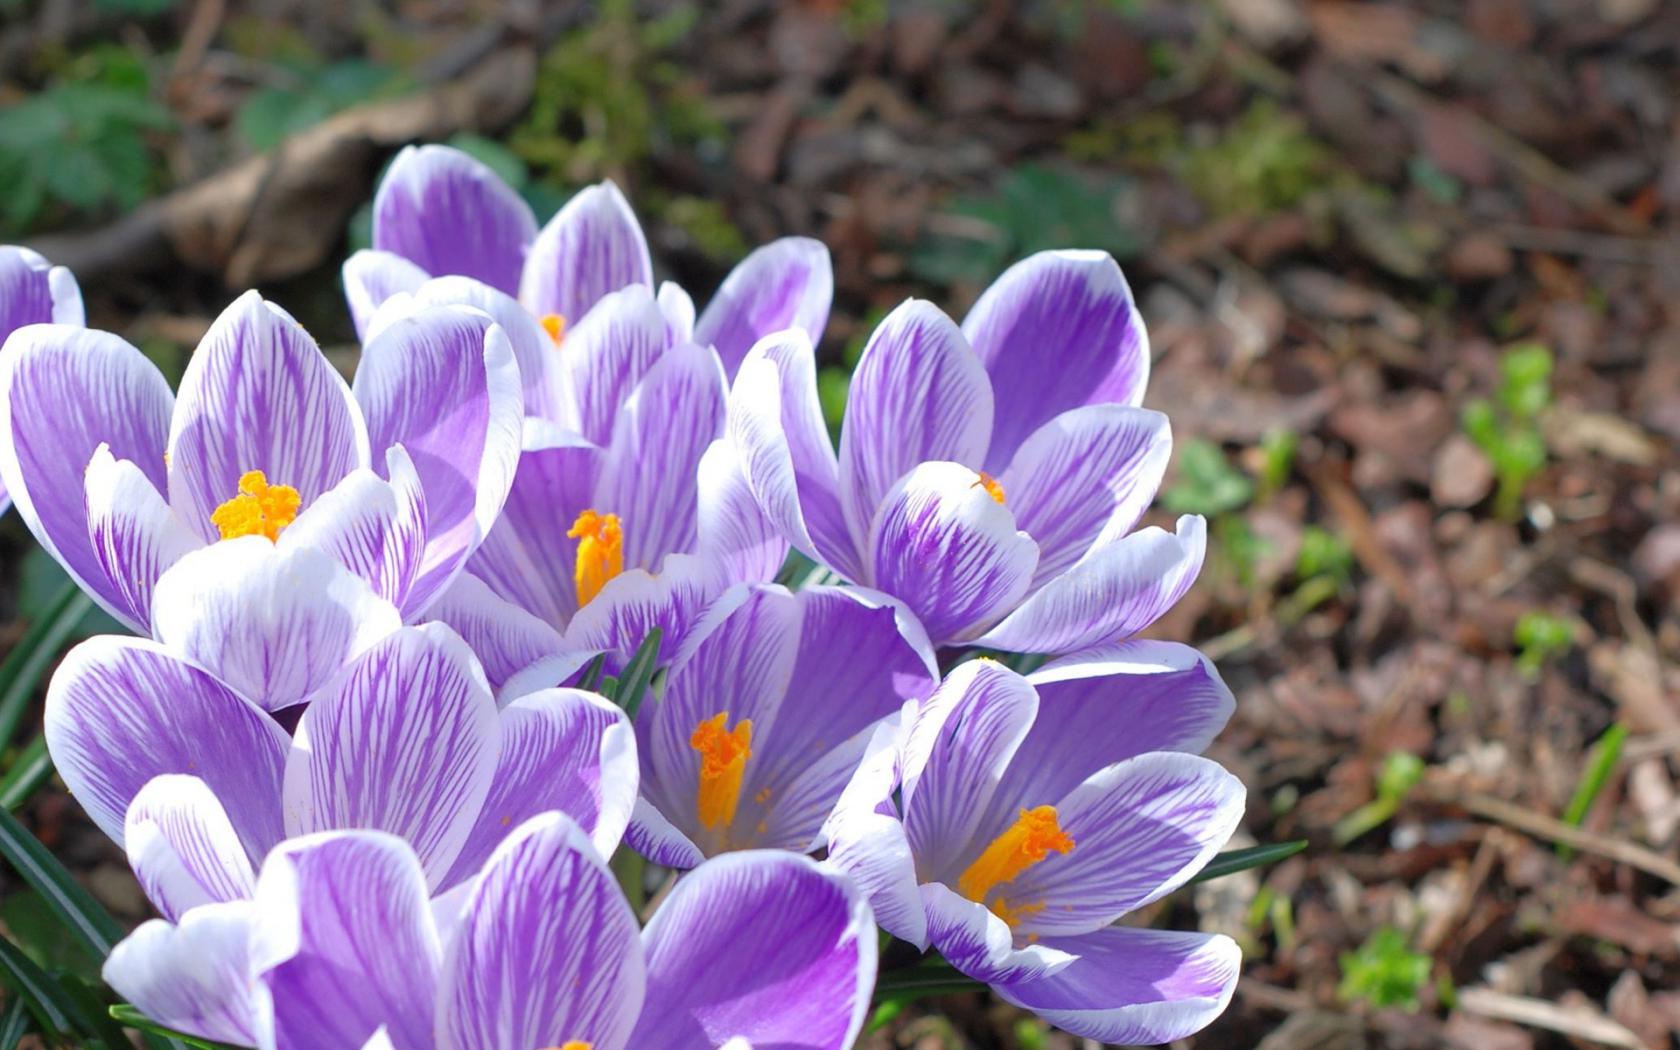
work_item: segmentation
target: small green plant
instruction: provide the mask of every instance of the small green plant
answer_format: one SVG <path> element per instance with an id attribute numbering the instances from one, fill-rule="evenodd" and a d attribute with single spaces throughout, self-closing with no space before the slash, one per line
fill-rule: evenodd
<path id="1" fill-rule="evenodd" d="M 1351 548 L 1340 536 L 1320 526 L 1310 525 L 1303 529 L 1296 567 L 1296 577 L 1303 582 L 1321 577 L 1328 577 L 1339 585 L 1347 583 L 1351 576 L 1354 558 Z"/>
<path id="2" fill-rule="evenodd" d="M 1462 419 L 1465 432 L 1492 462 L 1497 480 L 1495 511 L 1509 521 L 1520 515 L 1522 495 L 1529 481 L 1545 466 L 1547 451 L 1537 418 L 1550 402 L 1553 355 L 1546 346 L 1532 343 L 1509 348 L 1500 358 L 1500 382 L 1493 399 L 1478 399 L 1465 406 Z"/>
<path id="3" fill-rule="evenodd" d="M 1194 513 L 1215 516 L 1239 509 L 1251 501 L 1255 493 L 1255 486 L 1249 477 L 1233 465 L 1218 445 L 1205 439 L 1195 438 L 1184 443 L 1178 451 L 1178 478 L 1162 493 L 1161 504 L 1167 510 L 1175 514 Z"/>
<path id="4" fill-rule="evenodd" d="M 1404 935 L 1391 925 L 1378 928 L 1356 951 L 1343 953 L 1339 957 L 1342 977 L 1337 995 L 1346 1002 L 1365 1002 L 1377 1008 L 1397 1007 L 1415 1011 L 1419 1005 L 1419 992 L 1429 984 L 1432 962 L 1429 955 L 1411 950 Z"/>
<path id="5" fill-rule="evenodd" d="M 1391 819 L 1414 787 L 1420 780 L 1426 768 L 1422 759 L 1408 752 L 1394 751 L 1387 756 L 1378 772 L 1374 786 L 1375 798 L 1338 821 L 1332 830 L 1333 841 L 1340 846 L 1344 846 Z"/>
<path id="6" fill-rule="evenodd" d="M 1293 468 L 1299 440 L 1298 434 L 1291 430 L 1279 428 L 1270 430 L 1264 436 L 1260 445 L 1261 465 L 1258 489 L 1259 498 L 1268 499 L 1280 491 L 1286 483 Z"/>
<path id="7" fill-rule="evenodd" d="M 1241 116 L 1209 143 L 1193 146 L 1182 162 L 1184 178 L 1210 208 L 1222 214 L 1263 214 L 1295 206 L 1329 175 L 1330 154 L 1321 142 L 1312 137 L 1303 121 L 1266 99 L 1253 103 Z"/>
<path id="8" fill-rule="evenodd" d="M 1525 677 L 1536 678 L 1545 664 L 1568 651 L 1573 643 L 1574 625 L 1570 619 L 1554 615 L 1538 610 L 1531 610 L 1522 614 L 1514 628 L 1513 637 L 1518 649 L 1516 665 Z"/>
<path id="9" fill-rule="evenodd" d="M 114 206 L 127 209 L 136 206 L 154 189 L 161 175 L 161 160 L 149 137 L 173 124 L 168 111 L 150 100 L 148 71 L 134 56 L 115 46 L 96 48 L 69 63 L 58 80 L 28 99 L 0 110 L 0 184 L 8 188 L 0 212 L 6 228 L 18 231 L 30 226 L 50 205 L 78 212 L 94 212 Z"/>
<path id="10" fill-rule="evenodd" d="M 1024 164 L 1007 175 L 994 192 L 983 196 L 964 196 L 952 201 L 946 213 L 951 220 L 942 231 L 925 233 L 908 260 L 910 271 L 920 279 L 939 285 L 987 282 L 1011 261 L 1044 249 L 1074 246 L 1105 250 L 1122 259 L 1135 254 L 1141 246 L 1136 236 L 1122 224 L 1119 212 L 1120 198 L 1132 188 L 1129 180 L 1112 176 L 1091 177 L 1058 168 Z"/>
<path id="11" fill-rule="evenodd" d="M 254 150 L 269 150 L 290 135 L 314 125 L 332 114 L 364 101 L 399 94 L 410 85 L 407 77 L 394 68 L 364 59 L 351 59 L 325 64 L 315 61 L 287 63 L 283 66 L 284 83 L 253 92 L 240 107 L 234 123 L 242 139 Z"/>
<path id="12" fill-rule="evenodd" d="M 1564 822 L 1573 826 L 1580 826 L 1609 779 L 1620 758 L 1623 746 L 1629 733 L 1629 727 L 1623 723 L 1614 723 L 1594 744 L 1588 755 L 1582 777 L 1563 814 Z M 1562 859 L 1567 860 L 1575 853 L 1569 846 L 1559 845 L 1556 852 Z"/>

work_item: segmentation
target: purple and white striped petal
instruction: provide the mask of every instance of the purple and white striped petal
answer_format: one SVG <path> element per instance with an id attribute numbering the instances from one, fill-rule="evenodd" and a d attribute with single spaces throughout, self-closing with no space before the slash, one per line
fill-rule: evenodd
<path id="1" fill-rule="evenodd" d="M 420 1048 L 436 1045 L 432 1019 L 443 949 L 431 917 L 426 880 L 413 851 L 400 839 L 379 832 L 360 830 L 327 833 L 286 841 L 267 858 L 258 879 L 252 925 L 250 959 L 257 1008 L 258 1046 L 269 1048 L 316 1048 L 334 1050 L 361 1047 L 383 1025 L 397 1047 Z"/>
<path id="2" fill-rule="evenodd" d="M 89 535 L 84 473 L 96 450 L 104 444 L 115 459 L 132 461 L 160 492 L 165 483 L 163 454 L 174 400 L 162 375 L 138 350 L 112 334 L 63 325 L 35 325 L 15 331 L 0 350 L 0 480 L 37 540 L 106 609 L 132 629 L 146 633 L 150 609 L 131 605 L 128 590 L 110 579 Z"/>
<path id="3" fill-rule="evenodd" d="M 502 514 L 468 564 L 470 572 L 488 584 L 495 593 L 562 631 L 579 609 L 574 575 L 577 541 L 567 535 L 580 513 L 591 507 L 604 452 L 596 446 L 545 421 L 526 418 L 521 457 Z"/>
<path id="4" fill-rule="evenodd" d="M 419 576 L 404 603 L 408 613 L 419 613 L 454 578 L 494 524 L 506 500 L 519 459 L 523 400 L 518 372 L 507 335 L 486 313 L 462 307 L 435 307 L 393 321 L 377 333 L 364 349 L 354 382 L 355 395 L 366 415 L 372 447 L 381 451 L 400 443 L 411 457 L 425 493 L 428 521 L 427 544 Z"/>
<path id="5" fill-rule="evenodd" d="M 1111 926 L 1079 937 L 1048 939 L 1045 944 L 1078 955 L 1074 962 L 1051 976 L 996 985 L 1000 995 L 1070 1033 L 1109 1044 L 1140 1045 L 1168 1044 L 1191 1036 L 1220 1015 L 1230 1002 L 1240 972 L 1241 949 L 1227 936 Z"/>
<path id="6" fill-rule="evenodd" d="M 668 346 L 694 341 L 695 319 L 695 308 L 692 298 L 680 285 L 668 280 L 660 284 L 656 298 L 666 324 Z"/>
<path id="7" fill-rule="evenodd" d="M 509 831 L 537 814 L 554 810 L 565 814 L 579 825 L 602 858 L 611 856 L 628 826 L 637 796 L 638 776 L 634 734 L 625 713 L 597 694 L 574 689 L 548 689 L 515 698 L 501 713 L 501 749 L 490 792 L 444 886 L 467 880 L 479 870 Z"/>
<path id="8" fill-rule="evenodd" d="M 925 951 L 928 946 L 926 914 L 919 889 L 915 858 L 893 797 L 899 786 L 899 761 L 910 727 L 922 703 L 912 700 L 895 717 L 878 725 L 855 772 L 823 829 L 828 851 L 825 862 L 848 875 L 867 896 L 881 928 Z"/>
<path id="9" fill-rule="evenodd" d="M 124 607 L 138 612 L 143 620 L 153 623 L 153 597 L 157 580 L 176 562 L 202 545 L 200 539 L 177 516 L 150 479 L 134 461 L 113 459 L 107 446 L 102 444 L 88 464 L 84 478 L 89 537 L 106 577 Z"/>
<path id="10" fill-rule="evenodd" d="M 427 617 L 445 624 L 461 636 L 480 662 L 490 685 L 499 694 L 508 681 L 540 661 L 549 660 L 565 652 L 564 642 L 556 630 L 519 607 L 496 596 L 485 583 L 469 573 L 463 573 L 429 609 Z"/>
<path id="11" fill-rule="evenodd" d="M 131 803 L 125 818 L 124 845 L 132 868 L 146 896 L 165 918 L 177 922 L 191 909 L 205 904 L 248 899 L 254 890 L 256 876 L 250 860 L 224 808 L 205 782 L 194 775 L 163 775 L 148 782 Z"/>
<path id="12" fill-rule="evenodd" d="M 1019 527 L 1033 537 L 1041 552 L 1034 585 L 1040 586 L 1072 566 L 1102 536 L 1128 533 L 1153 500 L 1171 455 L 1171 431 L 1166 415 L 1123 405 L 1091 405 L 1068 411 L 1052 419 L 1028 437 L 998 480 Z"/>
<path id="13" fill-rule="evenodd" d="M 984 468 L 998 473 L 1008 464 L 1023 441 L 1048 420 L 1069 409 L 1088 404 L 1115 403 L 1137 406 L 1142 400 L 1150 368 L 1150 351 L 1144 324 L 1120 269 L 1108 253 L 1085 250 L 1043 251 L 1011 266 L 979 299 L 964 321 L 963 330 L 997 391 L 995 424 Z"/>
<path id="14" fill-rule="evenodd" d="M 306 331 L 288 314 L 253 291 L 242 295 L 219 316 L 191 357 L 183 377 L 168 439 L 168 490 L 170 502 L 186 522 L 208 543 L 220 538 L 211 514 L 224 502 L 238 495 L 241 475 L 262 470 L 268 484 L 291 486 L 307 506 L 355 469 L 369 465 L 368 437 L 363 419 L 347 387 Z M 111 451 L 120 458 L 135 458 L 113 441 Z"/>
<path id="15" fill-rule="evenodd" d="M 157 918 L 144 923 L 115 947 L 101 970 L 104 981 L 155 1023 L 202 1038 L 245 1046 L 257 1042 L 249 962 L 249 940 L 255 906 L 248 900 L 201 906 L 182 916 L 179 926 Z"/>
<path id="16" fill-rule="evenodd" d="M 980 824 L 1000 780 L 1039 712 L 1038 697 L 1026 680 L 993 660 L 973 660 L 952 669 L 938 690 L 922 707 L 909 730 L 901 760 L 903 818 L 922 882 L 956 882 L 962 868 L 988 837 Z"/>
<path id="17" fill-rule="evenodd" d="M 53 323 L 80 327 L 86 324 L 80 288 L 68 268 L 53 265 L 35 251 L 21 246 L 0 245 L 0 344 L 14 331 L 27 325 Z"/>
<path id="18" fill-rule="evenodd" d="M 974 640 L 975 645 L 1018 652 L 1067 653 L 1132 636 L 1154 622 L 1181 598 L 1197 578 L 1206 550 L 1206 523 L 1200 516 L 1188 515 L 1179 518 L 1174 534 L 1152 526 L 1110 542 L 1099 541 L 1085 557 L 1035 593 L 998 624 Z"/>
<path id="19" fill-rule="evenodd" d="M 689 343 L 666 352 L 629 397 L 619 415 L 597 483 L 595 509 L 619 516 L 623 533 L 623 566 L 656 570 L 667 554 L 692 551 L 696 545 L 698 506 L 697 472 L 701 458 L 713 441 L 724 434 L 727 390 L 720 365 L 714 352 Z"/>
<path id="20" fill-rule="evenodd" d="M 1021 807 L 1055 803 L 1087 778 L 1113 763 L 1152 751 L 1201 752 L 1227 722 L 1234 708 L 1234 698 L 1208 660 L 1191 647 L 1164 641 L 1134 640 L 1090 650 L 1050 663 L 1027 677 L 1039 695 L 1039 714 L 1006 770 L 980 827 L 996 831 L 1011 824 Z"/>
<path id="21" fill-rule="evenodd" d="M 695 324 L 695 342 L 715 348 L 731 379 L 750 349 L 765 336 L 792 328 L 803 330 L 813 345 L 820 343 L 833 298 L 833 267 L 827 247 L 820 241 L 802 237 L 785 237 L 758 248 L 734 267 Z"/>
<path id="22" fill-rule="evenodd" d="M 125 815 L 133 799 L 150 780 L 163 774 L 184 773 L 200 777 L 223 805 L 249 856 L 259 857 L 284 836 L 279 794 L 289 737 L 268 715 L 202 671 L 148 640 L 103 636 L 81 643 L 67 654 L 49 684 L 43 718 L 45 735 L 56 769 L 95 824 L 116 842 L 123 842 Z"/>
<path id="23" fill-rule="evenodd" d="M 159 641 L 266 711 L 277 711 L 306 700 L 370 647 L 402 626 L 397 610 L 323 550 L 298 546 L 281 550 L 263 536 L 249 536 L 213 544 L 185 556 L 157 582 L 152 626 Z"/>
<path id="24" fill-rule="evenodd" d="M 875 512 L 894 485 L 918 464 L 933 461 L 950 461 L 979 468 L 992 430 L 993 394 L 987 375 L 955 323 L 930 303 L 910 299 L 889 314 L 873 332 L 853 374 L 840 446 L 840 494 L 851 533 L 860 543 L 868 536 Z"/>
<path id="25" fill-rule="evenodd" d="M 385 451 L 387 481 L 371 470 L 358 468 L 299 515 L 281 534 L 277 546 L 283 551 L 310 546 L 330 553 L 345 568 L 368 584 L 375 594 L 407 614 L 407 599 L 422 562 L 428 519 L 425 495 L 411 458 L 400 444 Z"/>
<path id="26" fill-rule="evenodd" d="M 341 273 L 347 302 L 359 343 L 366 340 L 375 314 L 387 300 L 400 293 L 414 293 L 430 279 L 430 275 L 417 264 L 402 256 L 386 251 L 363 249 L 352 254 L 343 265 Z"/>
<path id="27" fill-rule="evenodd" d="M 565 332 L 559 347 L 550 347 L 555 362 L 559 414 L 553 417 L 559 424 L 604 447 L 611 440 L 615 422 L 630 396 L 671 344 L 666 319 L 646 284 L 634 284 L 605 294 L 595 306 Z"/>
<path id="28" fill-rule="evenodd" d="M 0 345 L 18 328 L 33 324 L 56 323 L 80 327 L 86 323 L 79 286 L 67 268 L 53 266 L 37 253 L 27 248 L 6 245 L 0 247 Z M 0 476 L 0 515 L 11 505 L 4 479 Z"/>
<path id="29" fill-rule="evenodd" d="M 817 393 L 815 356 L 810 339 L 802 331 L 794 330 L 766 337 L 748 355 L 737 375 L 730 395 L 729 436 L 755 499 L 788 542 L 816 561 L 855 583 L 865 578 L 860 545 L 853 539 L 840 503 L 838 462 L 825 425 Z"/>
<path id="30" fill-rule="evenodd" d="M 440 144 L 405 148 L 390 165 L 377 191 L 373 206 L 373 247 L 406 258 L 433 276 L 462 275 L 476 279 L 511 295 L 517 291 L 525 253 L 536 235 L 536 221 L 529 206 L 488 167 L 462 151 Z"/>
<path id="31" fill-rule="evenodd" d="M 847 1050 L 860 1033 L 868 1010 L 877 967 L 875 923 L 866 902 L 848 879 L 803 857 L 777 851 L 753 851 L 714 859 L 683 878 L 649 923 L 642 936 L 647 955 L 647 1001 L 630 1043 L 639 1047 L 695 1048 L 720 1046 L 738 1038 L 753 1046 L 808 1050 Z"/>
<path id="32" fill-rule="evenodd" d="M 1071 963 L 1073 958 L 1068 952 L 1040 943 L 1017 944 L 1008 925 L 984 906 L 961 896 L 944 883 L 925 883 L 919 887 L 925 911 L 929 943 L 950 963 L 968 976 L 987 983 L 1038 978 L 1055 972 Z"/>
<path id="33" fill-rule="evenodd" d="M 319 693 L 305 713 L 286 764 L 284 788 L 286 828 L 293 835 L 335 828 L 371 828 L 399 835 L 414 848 L 434 888 L 442 882 L 467 838 L 490 789 L 500 744 L 496 707 L 483 673 L 460 637 L 439 623 L 394 632 L 363 654 L 333 686 Z"/>
<path id="34" fill-rule="evenodd" d="M 646 977 L 636 919 L 612 875 L 577 826 L 562 814 L 548 813 L 521 824 L 495 852 L 468 896 L 459 929 L 449 943 L 436 1010 L 439 1050 L 505 1050 L 561 1046 L 575 1040 L 599 1050 L 624 1050 L 643 1006 Z"/>
<path id="35" fill-rule="evenodd" d="M 1236 828 L 1245 807 L 1245 790 L 1240 781 L 1211 760 L 1181 753 L 1155 752 L 1128 759 L 1092 775 L 1055 804 L 1060 828 L 1076 844 L 1066 853 L 1053 853 L 1008 883 L 1010 899 L 1045 905 L 1024 916 L 1016 929 L 1017 936 L 1063 936 L 1094 931 L 1180 887 L 1215 855 Z"/>
<path id="36" fill-rule="evenodd" d="M 445 276 L 427 280 L 392 308 L 381 312 L 364 339 L 370 339 L 395 319 L 434 307 L 457 306 L 473 308 L 489 315 L 509 339 L 523 391 L 525 414 L 549 419 L 557 410 L 555 343 L 534 317 L 510 295 L 469 277 Z"/>
<path id="37" fill-rule="evenodd" d="M 627 844 L 651 863 L 681 872 L 698 867 L 706 860 L 706 854 L 683 831 L 679 829 L 645 798 L 638 798 L 625 838 Z"/>
<path id="38" fill-rule="evenodd" d="M 799 637 L 789 693 L 778 708 L 772 732 L 755 728 L 753 757 L 748 763 L 735 824 L 755 830 L 750 840 L 755 847 L 810 851 L 820 839 L 821 829 L 859 765 L 879 721 L 898 712 L 904 703 L 929 696 L 938 684 L 937 665 L 920 627 L 911 615 L 881 595 L 849 588 L 815 587 L 795 594 L 800 613 Z"/>
<path id="39" fill-rule="evenodd" d="M 1026 533 L 1018 530 L 1009 509 L 995 499 L 976 472 L 956 462 L 928 462 L 915 467 L 888 492 L 877 513 L 869 540 L 872 585 L 903 600 L 915 613 L 936 645 L 959 640 L 1014 609 L 1028 592 L 1038 559 L 1038 548 Z"/>
<path id="40" fill-rule="evenodd" d="M 566 646 L 573 651 L 607 653 L 605 672 L 616 676 L 655 626 L 661 630 L 660 659 L 667 664 L 682 648 L 720 588 L 715 568 L 696 556 L 676 554 L 667 557 L 657 573 L 634 568 L 609 581 L 599 594 L 573 617 L 566 634 Z"/>
<path id="41" fill-rule="evenodd" d="M 732 442 L 720 437 L 704 452 L 697 469 L 697 552 L 702 559 L 715 568 L 722 582 L 768 582 L 774 579 L 787 558 L 788 543 L 767 517 L 753 495 Z"/>
<path id="42" fill-rule="evenodd" d="M 558 315 L 570 323 L 577 323 L 607 294 L 633 284 L 653 286 L 651 261 L 645 237 L 633 210 L 616 185 L 609 180 L 580 191 L 545 225 L 531 247 L 519 285 L 518 298 L 534 316 Z"/>

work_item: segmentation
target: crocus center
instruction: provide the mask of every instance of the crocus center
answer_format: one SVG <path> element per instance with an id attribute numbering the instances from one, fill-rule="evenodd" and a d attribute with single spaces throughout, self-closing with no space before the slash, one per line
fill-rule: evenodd
<path id="1" fill-rule="evenodd" d="M 981 904 L 1001 884 L 1009 883 L 1053 852 L 1067 855 L 1076 844 L 1059 826 L 1057 812 L 1053 806 L 1044 805 L 1031 809 L 1022 809 L 1018 818 L 1008 829 L 994 839 L 981 854 L 959 877 L 957 889 L 964 896 Z M 991 909 L 1013 927 L 1024 914 L 1040 909 L 1043 905 L 1008 906 L 1001 897 L 990 905 Z"/>
<path id="2" fill-rule="evenodd" d="M 732 730 L 727 728 L 728 712 L 722 712 L 699 723 L 691 735 L 690 745 L 702 757 L 698 778 L 697 813 L 701 824 L 709 830 L 732 823 L 739 799 L 746 762 L 751 754 L 751 719 L 741 719 Z"/>
<path id="3" fill-rule="evenodd" d="M 574 583 L 580 608 L 594 599 L 609 581 L 623 572 L 623 537 L 619 517 L 614 514 L 601 514 L 591 508 L 579 514 L 567 535 L 579 541 L 574 569 Z"/>
<path id="4" fill-rule="evenodd" d="M 977 471 L 978 477 L 971 487 L 983 487 L 988 494 L 999 504 L 1005 504 L 1006 500 L 1004 489 L 994 476 L 984 471 Z"/>
<path id="5" fill-rule="evenodd" d="M 211 516 L 211 522 L 218 529 L 222 540 L 261 534 L 272 542 L 278 539 L 279 533 L 295 519 L 301 503 L 300 493 L 291 486 L 269 484 L 263 471 L 255 470 L 244 473 L 239 479 L 237 495 L 219 505 Z"/>
<path id="6" fill-rule="evenodd" d="M 556 314 L 545 314 L 539 318 L 539 323 L 549 336 L 557 349 L 561 345 L 566 331 L 566 321 L 563 316 Z"/>

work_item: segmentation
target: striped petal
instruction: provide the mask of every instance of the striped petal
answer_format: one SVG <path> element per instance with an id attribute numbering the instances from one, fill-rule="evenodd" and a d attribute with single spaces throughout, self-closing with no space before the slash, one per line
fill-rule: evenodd
<path id="1" fill-rule="evenodd" d="M 408 259 L 389 251 L 362 249 L 352 254 L 343 265 L 341 273 L 347 302 L 359 342 L 366 341 L 375 314 L 386 301 L 398 294 L 415 292 L 430 279 L 430 275 L 421 267 Z"/>
<path id="2" fill-rule="evenodd" d="M 242 474 L 262 470 L 269 484 L 295 488 L 305 507 L 369 459 L 367 432 L 362 417 L 343 380 L 322 355 L 314 340 L 293 318 L 252 291 L 240 297 L 219 316 L 188 361 L 168 438 L 168 491 L 171 504 L 207 543 L 221 538 L 210 517 L 221 504 L 239 494 Z M 125 452 L 112 442 L 112 452 L 122 458 Z"/>
<path id="3" fill-rule="evenodd" d="M 97 449 L 105 445 L 114 459 L 132 461 L 157 491 L 165 487 L 164 457 L 174 399 L 162 375 L 138 350 L 112 334 L 62 325 L 36 325 L 13 332 L 0 351 L 0 479 L 37 541 L 107 610 L 132 629 L 148 634 L 149 608 L 136 605 L 132 589 L 110 578 L 90 536 L 84 473 Z"/>
<path id="4" fill-rule="evenodd" d="M 474 278 L 511 295 L 517 290 L 525 252 L 536 236 L 536 222 L 529 206 L 488 167 L 462 151 L 438 144 L 405 148 L 390 165 L 374 198 L 372 247 L 406 258 L 432 276 L 459 275 Z"/>
<path id="5" fill-rule="evenodd" d="M 488 795 L 497 760 L 499 733 L 496 707 L 483 673 L 460 637 L 438 623 L 393 633 L 363 654 L 340 680 L 313 701 L 305 713 L 286 764 L 284 788 L 286 827 L 292 835 L 337 828 L 372 828 L 401 836 L 414 848 L 434 888 L 447 875 Z"/>
<path id="6" fill-rule="evenodd" d="M 1149 372 L 1150 356 L 1147 334 L 1127 283 L 1113 259 L 1105 252 L 1082 250 L 1043 251 L 1013 265 L 978 300 L 962 325 L 997 394 L 995 427 L 985 461 L 986 470 L 1002 471 L 1028 436 L 1053 417 L 1069 409 L 1088 404 L 1141 404 Z"/>
<path id="7" fill-rule="evenodd" d="M 135 797 L 126 814 L 124 842 L 131 866 L 147 897 L 165 918 L 178 922 L 190 910 L 204 904 L 248 899 L 254 891 L 255 871 L 220 801 L 202 780 L 194 776 L 166 775 L 153 778 Z"/>
<path id="8" fill-rule="evenodd" d="M 157 919 L 144 923 L 114 948 L 101 971 L 106 984 L 155 1023 L 206 1039 L 247 1046 L 257 1042 L 257 1028 L 249 969 L 249 943 L 254 907 L 249 900 L 202 906 L 182 916 L 179 926 Z"/>
<path id="9" fill-rule="evenodd" d="M 652 268 L 646 240 L 636 216 L 618 187 L 609 180 L 580 191 L 545 225 L 531 247 L 519 286 L 518 299 L 536 316 L 555 314 L 572 323 L 580 321 L 607 294 L 637 283 L 652 288 Z"/>
<path id="10" fill-rule="evenodd" d="M 813 345 L 820 343 L 833 297 L 833 270 L 828 248 L 820 241 L 802 237 L 786 237 L 756 249 L 734 267 L 695 324 L 695 342 L 715 348 L 732 379 L 749 350 L 764 336 L 794 328 L 802 330 Z"/>

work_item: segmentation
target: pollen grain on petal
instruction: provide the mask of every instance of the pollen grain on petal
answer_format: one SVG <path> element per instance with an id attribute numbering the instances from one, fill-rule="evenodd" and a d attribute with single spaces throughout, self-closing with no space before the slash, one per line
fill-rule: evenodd
<path id="1" fill-rule="evenodd" d="M 562 345 L 567 327 L 566 319 L 558 314 L 545 314 L 539 318 L 539 324 L 548 335 L 557 350 Z"/>
<path id="2" fill-rule="evenodd" d="M 272 542 L 276 541 L 281 531 L 295 520 L 301 504 L 300 493 L 292 486 L 269 483 L 263 471 L 254 470 L 245 472 L 239 479 L 238 494 L 218 506 L 210 518 L 223 540 L 255 535 L 264 536 Z"/>
<path id="3" fill-rule="evenodd" d="M 709 830 L 733 823 L 740 796 L 746 763 L 751 756 L 752 721 L 743 718 L 732 729 L 728 728 L 728 712 L 724 711 L 700 722 L 691 735 L 690 746 L 700 754 L 701 762 L 698 774 L 697 813 L 700 823 Z"/>
<path id="4" fill-rule="evenodd" d="M 1000 505 L 1007 503 L 1004 488 L 994 476 L 984 471 L 977 471 L 978 478 L 971 487 L 982 487 Z"/>
<path id="5" fill-rule="evenodd" d="M 567 535 L 579 541 L 574 568 L 574 581 L 579 608 L 586 605 L 598 595 L 608 582 L 623 572 L 623 535 L 620 520 L 616 514 L 600 514 L 592 508 L 579 513 Z"/>

